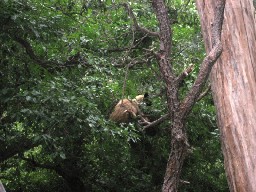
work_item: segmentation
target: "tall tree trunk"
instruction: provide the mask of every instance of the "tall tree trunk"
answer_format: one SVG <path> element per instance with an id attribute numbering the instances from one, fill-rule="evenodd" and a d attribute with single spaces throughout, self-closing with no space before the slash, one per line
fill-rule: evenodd
<path id="1" fill-rule="evenodd" d="M 217 109 L 218 125 L 220 129 L 225 168 L 228 180 L 230 191 L 241 192 L 255 192 L 256 190 L 256 101 L 256 37 L 254 9 L 252 0 L 226 0 L 225 16 L 222 33 L 223 51 L 222 55 L 213 68 L 210 76 L 215 104 Z M 216 4 L 216 0 L 196 0 L 197 7 L 199 12 L 204 40 L 207 52 L 210 51 L 212 39 L 210 39 L 211 35 L 210 27 L 213 19 L 213 13 L 212 11 Z"/>
<path id="2" fill-rule="evenodd" d="M 163 192 L 173 191 L 177 191 L 181 170 L 186 153 L 187 149 L 186 145 L 187 141 L 186 133 L 184 127 L 184 121 L 181 120 L 181 118 L 176 119 L 180 103 L 178 99 L 178 83 L 174 83 L 176 78 L 172 70 L 169 60 L 171 48 L 171 42 L 172 34 L 170 26 L 170 21 L 168 17 L 167 9 L 165 5 L 163 0 L 153 0 L 153 7 L 155 11 L 159 24 L 160 31 L 159 35 L 160 43 L 160 49 L 157 55 L 158 62 L 161 73 L 164 80 L 166 84 L 166 88 L 167 102 L 169 113 L 170 118 L 173 119 L 173 123 L 170 129 L 171 141 L 171 150 L 168 161 L 162 189 Z"/>

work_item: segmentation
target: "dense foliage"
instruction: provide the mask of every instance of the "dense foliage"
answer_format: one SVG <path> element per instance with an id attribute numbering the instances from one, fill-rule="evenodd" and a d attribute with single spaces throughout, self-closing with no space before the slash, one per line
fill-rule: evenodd
<path id="1" fill-rule="evenodd" d="M 34 0 L 1 0 L 0 5 L 0 39 L 1 45 L 0 60 L 1 64 L 0 73 L 0 153 L 1 171 L 0 178 L 8 192 L 60 191 L 159 191 L 162 183 L 169 151 L 168 120 L 148 131 L 141 131 L 142 127 L 135 123 L 127 125 L 117 125 L 107 119 L 116 101 L 125 95 L 131 97 L 146 92 L 150 94 L 153 105 L 142 110 L 154 120 L 167 113 L 165 91 L 159 70 L 151 51 L 159 47 L 157 39 L 141 32 L 137 31 L 122 2 L 99 1 L 53 0 L 44 1 Z M 189 141 L 192 147 L 190 156 L 186 160 L 183 171 L 181 191 L 228 191 L 223 168 L 223 160 L 220 148 L 219 135 L 216 124 L 215 113 L 211 96 L 207 94 L 194 108 L 188 122 Z M 192 63 L 196 66 L 193 72 L 185 81 L 180 97 L 191 87 L 204 53 L 197 14 L 193 3 L 189 1 L 172 0 L 167 2 L 173 29 L 173 43 L 172 58 L 177 74 Z M 159 29 L 149 1 L 142 0 L 130 4 L 139 25 L 154 31 Z"/>

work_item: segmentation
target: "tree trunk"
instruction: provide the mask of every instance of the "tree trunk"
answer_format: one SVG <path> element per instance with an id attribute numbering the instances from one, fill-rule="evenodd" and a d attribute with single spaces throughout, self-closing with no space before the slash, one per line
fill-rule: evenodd
<path id="1" fill-rule="evenodd" d="M 0 192 L 6 192 L 6 191 L 1 181 L 0 182 Z"/>
<path id="2" fill-rule="evenodd" d="M 182 122 L 179 118 L 175 118 L 173 124 L 171 128 L 171 150 L 167 163 L 166 171 L 162 188 L 162 192 L 174 192 L 178 191 L 178 188 L 180 180 L 180 176 L 185 157 L 186 157 L 188 147 L 187 142 L 187 138 L 185 128 L 185 122 L 183 119 Z"/>
<path id="3" fill-rule="evenodd" d="M 222 35 L 223 52 L 220 58 L 214 66 L 211 73 L 210 77 L 215 104 L 217 109 L 218 125 L 220 129 L 225 168 L 228 180 L 230 191 L 241 192 L 255 192 L 256 190 L 256 101 L 256 36 L 253 0 L 227 0 L 226 4 Z M 208 54 L 212 45 L 211 32 L 209 29 L 213 21 L 213 11 L 217 1 L 214 0 L 196 0 L 197 7 L 200 17 L 203 35 L 207 52 Z"/>
<path id="4" fill-rule="evenodd" d="M 168 12 L 163 0 L 153 0 L 152 3 L 159 25 L 159 30 L 160 50 L 155 54 L 156 56 L 160 71 L 165 82 L 166 86 L 167 103 L 169 114 L 172 124 L 170 128 L 171 146 L 171 150 L 168 161 L 162 189 L 163 192 L 174 192 L 178 191 L 178 187 L 180 180 L 181 169 L 189 146 L 185 126 L 187 117 L 198 98 L 205 83 L 209 75 L 211 69 L 216 60 L 218 59 L 222 51 L 222 46 L 220 41 L 220 37 L 222 26 L 223 16 L 223 12 L 225 5 L 225 0 L 217 0 L 218 4 L 215 10 L 215 20 L 210 28 L 212 31 L 212 36 L 214 40 L 212 50 L 207 55 L 201 65 L 199 73 L 192 87 L 183 100 L 179 100 L 178 96 L 178 92 L 181 82 L 187 75 L 187 69 L 177 77 L 173 72 L 172 65 L 169 61 L 172 46 L 171 41 L 172 35 L 170 25 L 170 21 L 168 17 Z"/>
<path id="5" fill-rule="evenodd" d="M 158 64 L 163 78 L 166 84 L 167 105 L 168 107 L 170 119 L 174 120 L 170 129 L 171 141 L 171 150 L 168 161 L 162 189 L 162 192 L 177 191 L 178 187 L 181 170 L 186 155 L 187 147 L 187 141 L 186 132 L 184 128 L 184 118 L 182 121 L 182 117 L 177 116 L 179 108 L 180 103 L 178 99 L 178 83 L 175 83 L 175 77 L 168 59 L 169 58 L 172 44 L 171 43 L 172 34 L 170 26 L 170 21 L 168 17 L 168 12 L 163 0 L 153 0 L 152 2 L 159 24 L 160 31 L 159 35 L 160 43 L 160 49 L 157 55 Z"/>

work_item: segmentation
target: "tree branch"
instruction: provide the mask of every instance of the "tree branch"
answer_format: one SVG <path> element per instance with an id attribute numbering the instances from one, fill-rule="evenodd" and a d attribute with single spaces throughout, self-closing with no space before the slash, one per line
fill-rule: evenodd
<path id="1" fill-rule="evenodd" d="M 171 53 L 172 41 L 172 31 L 170 25 L 170 21 L 168 15 L 168 11 L 165 5 L 163 0 L 153 0 L 152 3 L 159 25 L 160 33 L 159 32 L 160 39 L 159 37 L 160 43 L 160 49 L 156 55 L 156 56 L 160 71 L 166 85 L 167 105 L 169 112 L 170 118 L 172 119 L 179 105 L 178 94 L 178 87 L 175 83 L 176 76 L 175 75 L 171 64 L 169 61 L 169 57 Z"/>
<path id="2" fill-rule="evenodd" d="M 73 56 L 68 58 L 68 60 L 63 63 L 60 63 L 56 61 L 53 61 L 45 60 L 36 55 L 32 47 L 28 41 L 24 39 L 17 36 L 15 36 L 14 39 L 17 42 L 23 47 L 25 48 L 26 52 L 30 58 L 36 62 L 42 67 L 48 69 L 59 68 L 63 68 L 75 66 L 77 64 L 82 64 L 82 62 L 79 62 L 80 56 L 81 58 L 80 53 L 77 53 L 77 54 Z"/>
<path id="3" fill-rule="evenodd" d="M 209 84 L 205 91 L 200 94 L 197 100 L 198 101 L 199 101 L 206 95 L 207 95 L 211 88 L 211 87 Z"/>
<path id="4" fill-rule="evenodd" d="M 190 73 L 193 71 L 194 65 L 193 64 L 191 65 L 187 68 L 177 77 L 175 81 L 176 81 L 177 85 L 179 85 L 180 86 L 182 82 L 189 74 Z"/>
<path id="5" fill-rule="evenodd" d="M 39 145 L 39 142 L 34 142 L 34 140 L 32 139 L 27 138 L 23 136 L 19 137 L 14 140 L 8 141 L 10 143 L 9 145 L 5 142 L 1 142 L 0 145 L 0 162 L 2 162 L 10 158 L 19 153 L 22 153 L 30 149 Z M 17 147 L 18 146 L 20 147 Z"/>
<path id="6" fill-rule="evenodd" d="M 158 125 L 168 119 L 169 115 L 170 114 L 166 114 L 164 115 L 158 119 L 152 122 L 151 122 L 145 126 L 144 125 L 142 131 L 146 131 L 145 130 L 154 126 Z"/>
<path id="7" fill-rule="evenodd" d="M 16 37 L 15 35 L 14 40 L 17 42 L 25 48 L 26 52 L 31 59 L 35 61 L 41 66 L 45 68 L 46 67 L 53 64 L 56 64 L 50 61 L 45 61 L 41 59 L 37 56 L 36 55 L 34 52 L 32 47 L 29 43 L 29 42 L 24 39 L 21 38 L 17 36 Z"/>
<path id="8" fill-rule="evenodd" d="M 222 52 L 221 33 L 224 16 L 225 0 L 218 0 L 216 9 L 215 11 L 214 22 L 212 26 L 212 36 L 211 38 L 213 43 L 213 47 L 209 54 L 206 56 L 201 65 L 201 67 L 198 76 L 193 85 L 192 88 L 187 95 L 181 104 L 181 111 L 180 115 L 184 118 L 191 110 L 193 106 L 198 99 L 200 95 L 200 93 L 208 77 L 213 66 L 216 61 L 220 56 Z"/>
<path id="9" fill-rule="evenodd" d="M 34 158 L 27 158 L 23 156 L 20 157 L 20 158 L 25 161 L 32 165 L 32 166 L 36 167 L 50 170 L 55 170 L 56 172 L 56 167 L 52 165 L 39 163 L 40 162 L 35 161 Z"/>
<path id="10" fill-rule="evenodd" d="M 128 13 L 128 14 L 131 18 L 133 22 L 135 29 L 147 34 L 151 36 L 159 37 L 159 33 L 158 32 L 154 32 L 149 30 L 145 28 L 140 26 L 137 21 L 132 10 L 128 4 L 129 3 L 122 3 L 124 4 L 120 4 L 125 7 L 125 8 Z"/>

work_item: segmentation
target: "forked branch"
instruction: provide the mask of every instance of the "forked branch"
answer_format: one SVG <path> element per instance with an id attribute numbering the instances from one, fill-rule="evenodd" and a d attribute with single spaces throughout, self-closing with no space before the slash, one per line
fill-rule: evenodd
<path id="1" fill-rule="evenodd" d="M 121 4 L 123 5 L 128 13 L 128 14 L 131 18 L 133 22 L 135 29 L 140 31 L 151 36 L 154 36 L 159 37 L 159 33 L 151 31 L 150 30 L 140 26 L 138 23 L 136 18 L 132 10 L 128 4 L 129 3 L 125 3 Z"/>

